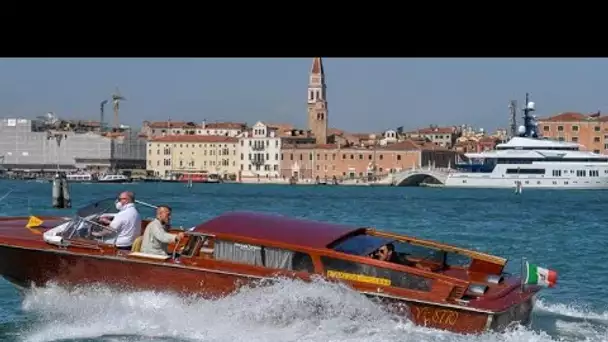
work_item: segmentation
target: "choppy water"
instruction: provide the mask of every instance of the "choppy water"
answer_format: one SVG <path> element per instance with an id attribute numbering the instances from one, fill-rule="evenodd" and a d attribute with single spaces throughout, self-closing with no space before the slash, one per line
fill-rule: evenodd
<path id="1" fill-rule="evenodd" d="M 608 191 L 564 191 L 528 190 L 518 197 L 510 190 L 458 190 L 454 189 L 276 186 L 244 185 L 196 185 L 190 190 L 179 184 L 106 185 L 72 184 L 75 208 L 94 198 L 110 197 L 126 187 L 135 191 L 140 200 L 170 204 L 174 209 L 174 224 L 189 226 L 228 210 L 249 210 L 275 212 L 301 217 L 360 225 L 369 225 L 447 242 L 508 257 L 507 271 L 518 272 L 521 256 L 559 271 L 558 287 L 543 291 L 530 328 L 520 328 L 501 334 L 490 333 L 474 337 L 460 335 L 414 326 L 407 321 L 397 321 L 362 296 L 339 285 L 320 282 L 309 284 L 286 280 L 269 287 L 246 289 L 226 298 L 214 301 L 186 298 L 155 292 L 115 292 L 102 288 L 81 288 L 70 293 L 56 286 L 36 290 L 22 297 L 8 282 L 0 280 L 0 341 L 334 341 L 558 341 L 608 341 L 608 292 L 604 285 L 608 282 L 607 249 L 608 231 L 604 223 Z M 25 215 L 31 213 L 68 213 L 50 208 L 50 183 L 0 182 L 0 196 L 11 187 L 15 191 L 0 203 L 0 215 Z"/>

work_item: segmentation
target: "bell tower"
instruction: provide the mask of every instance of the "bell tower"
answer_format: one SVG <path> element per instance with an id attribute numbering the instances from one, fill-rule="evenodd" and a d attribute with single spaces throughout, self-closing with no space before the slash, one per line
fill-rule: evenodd
<path id="1" fill-rule="evenodd" d="M 327 144 L 328 118 L 328 112 L 326 94 L 326 87 L 324 70 L 321 57 L 315 57 L 313 60 L 311 70 L 309 75 L 307 107 L 308 115 L 308 124 L 309 128 L 314 135 L 317 144 Z"/>

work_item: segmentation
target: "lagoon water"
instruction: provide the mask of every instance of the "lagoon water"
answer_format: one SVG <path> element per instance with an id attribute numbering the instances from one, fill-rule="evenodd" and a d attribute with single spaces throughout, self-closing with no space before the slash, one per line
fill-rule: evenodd
<path id="1" fill-rule="evenodd" d="M 72 292 L 56 287 L 37 289 L 22 296 L 6 281 L 0 279 L 0 341 L 281 341 L 414 341 L 465 342 L 472 341 L 608 341 L 608 229 L 605 223 L 608 195 L 607 191 L 564 191 L 526 190 L 519 196 L 511 190 L 478 190 L 422 188 L 247 185 L 231 184 L 196 184 L 189 190 L 182 184 L 135 183 L 127 185 L 71 184 L 74 208 L 95 199 L 115 196 L 121 189 L 132 189 L 142 201 L 170 204 L 174 209 L 173 224 L 188 227 L 226 211 L 235 210 L 265 211 L 312 219 L 358 225 L 367 225 L 446 242 L 508 257 L 507 272 L 519 273 L 521 257 L 556 270 L 559 275 L 557 288 L 543 290 L 534 313 L 532 326 L 498 334 L 492 333 L 471 337 L 414 326 L 407 321 L 395 322 L 382 309 L 356 293 L 343 287 L 321 282 L 306 284 L 295 281 L 282 281 L 270 287 L 244 290 L 229 297 L 215 301 L 193 300 L 165 293 L 143 292 L 117 292 L 102 288 L 85 288 Z M 0 181 L 0 195 L 13 190 L 0 204 L 0 215 L 71 214 L 76 210 L 55 210 L 50 207 L 50 183 Z"/>

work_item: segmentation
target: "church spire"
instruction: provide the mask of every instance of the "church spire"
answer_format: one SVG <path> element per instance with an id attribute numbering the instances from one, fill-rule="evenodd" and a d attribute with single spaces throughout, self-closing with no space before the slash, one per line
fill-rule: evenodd
<path id="1" fill-rule="evenodd" d="M 308 122 L 310 131 L 312 132 L 316 139 L 317 144 L 327 144 L 328 114 L 325 77 L 323 65 L 321 57 L 314 57 L 312 63 L 309 76 L 307 105 L 308 109 Z"/>
<path id="2" fill-rule="evenodd" d="M 324 72 L 322 58 L 320 57 L 314 57 L 313 60 L 311 70 L 311 72 L 309 73 L 317 75 L 324 77 Z"/>

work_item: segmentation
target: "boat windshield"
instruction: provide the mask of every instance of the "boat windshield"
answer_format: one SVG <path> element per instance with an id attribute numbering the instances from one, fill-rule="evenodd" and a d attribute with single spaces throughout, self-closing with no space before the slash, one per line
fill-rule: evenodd
<path id="1" fill-rule="evenodd" d="M 91 203 L 77 210 L 76 214 L 66 223 L 60 234 L 64 239 L 79 238 L 94 239 L 92 232 L 111 229 L 99 222 L 100 217 L 104 216 L 111 217 L 118 213 L 116 206 L 117 198 L 105 198 Z M 142 218 L 149 218 L 154 217 L 154 208 L 135 203 Z M 108 234 L 105 239 L 111 239 L 117 234 Z"/>

